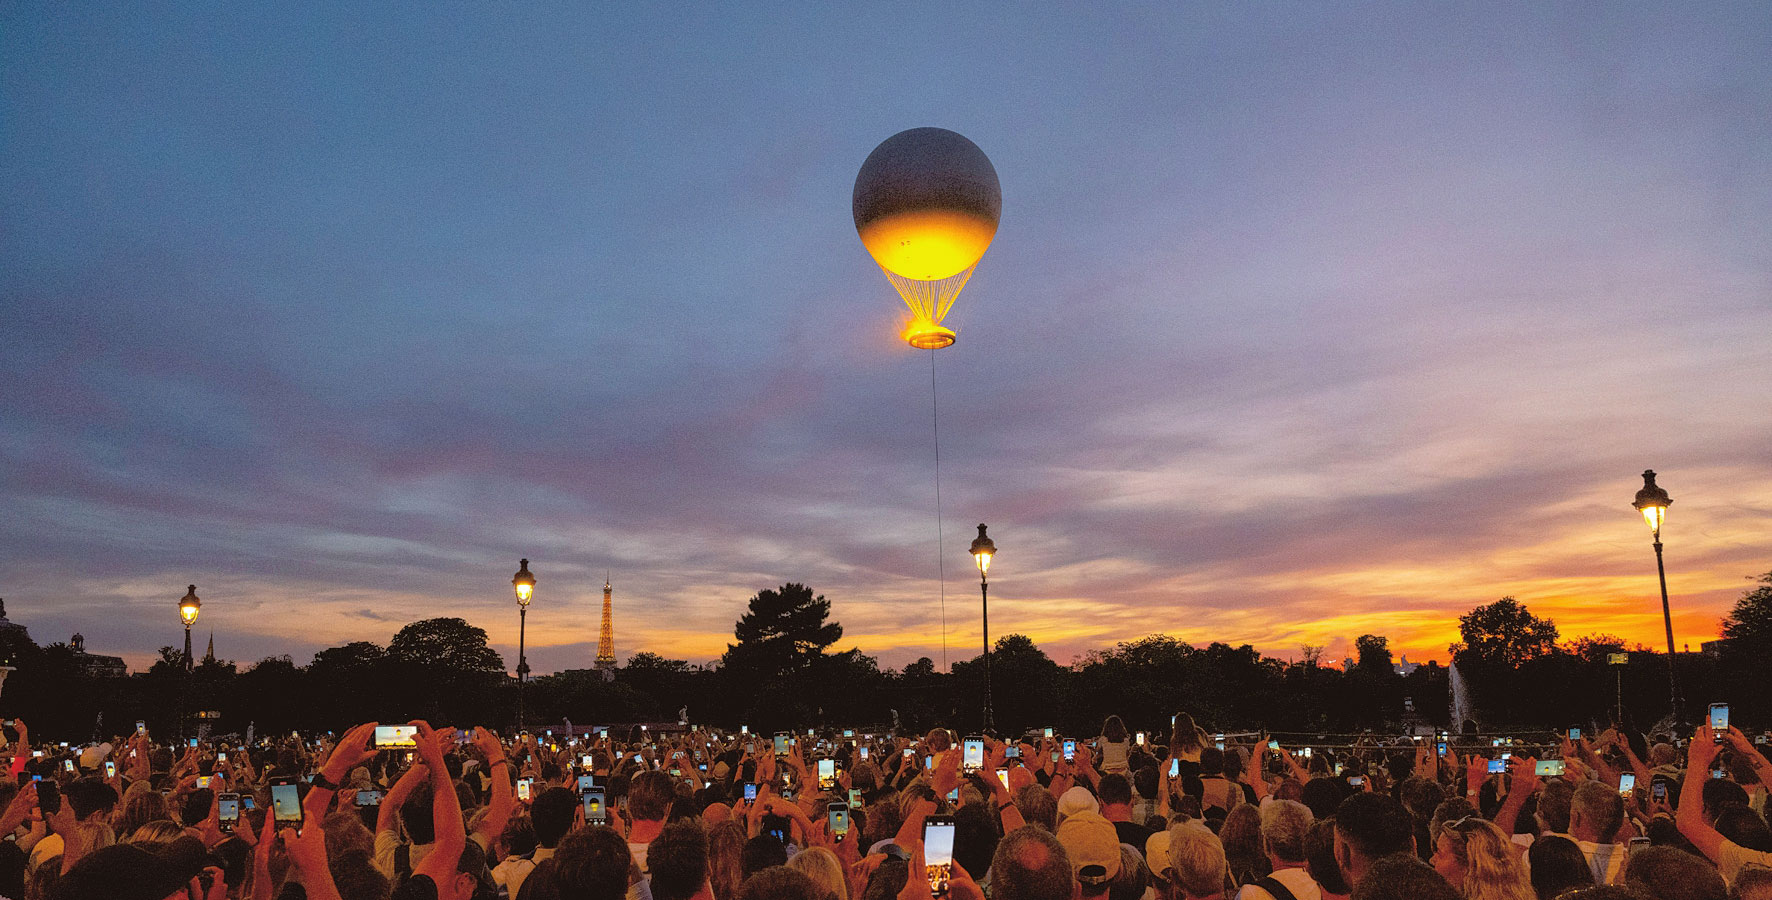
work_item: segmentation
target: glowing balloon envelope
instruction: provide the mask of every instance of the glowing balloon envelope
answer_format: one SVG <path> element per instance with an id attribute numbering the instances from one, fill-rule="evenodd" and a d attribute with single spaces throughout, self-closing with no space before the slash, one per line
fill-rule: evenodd
<path id="1" fill-rule="evenodd" d="M 905 130 L 885 140 L 869 155 L 858 174 L 853 191 L 853 214 L 860 239 L 908 305 L 913 316 L 904 336 L 912 346 L 925 349 L 945 348 L 954 342 L 954 332 L 941 324 L 997 231 L 1002 198 L 997 174 L 982 150 L 962 135 L 938 127 Z"/>

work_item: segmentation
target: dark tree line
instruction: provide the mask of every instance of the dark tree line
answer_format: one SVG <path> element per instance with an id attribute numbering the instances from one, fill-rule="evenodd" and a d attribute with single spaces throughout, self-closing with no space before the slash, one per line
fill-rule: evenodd
<path id="1" fill-rule="evenodd" d="M 14 633 L 3 648 L 17 668 L 0 696 L 7 715 L 25 718 L 39 739 L 74 740 L 126 732 L 141 718 L 161 736 L 195 728 L 195 711 L 218 711 L 217 733 L 335 730 L 369 720 L 513 724 L 518 687 L 481 629 L 453 617 L 410 623 L 385 646 L 362 640 L 320 651 L 305 667 L 282 655 L 244 666 L 208 661 L 186 673 L 180 652 L 168 646 L 149 671 L 121 679 L 90 679 L 64 644 L 40 648 Z M 984 701 L 982 655 L 956 662 L 946 674 L 925 657 L 897 670 L 884 669 L 857 648 L 835 649 L 844 635 L 828 600 L 801 584 L 789 583 L 753 596 L 722 659 L 705 667 L 643 651 L 630 658 L 611 682 L 589 668 L 536 677 L 523 687 L 530 727 L 674 721 L 684 708 L 693 723 L 767 731 L 808 726 L 878 728 L 894 722 L 915 732 L 940 724 L 970 730 L 980 725 Z M 993 717 L 1004 733 L 1050 725 L 1072 734 L 1093 734 L 1107 714 L 1119 714 L 1132 729 L 1165 734 L 1172 712 L 1186 710 L 1209 729 L 1328 733 L 1399 728 L 1408 721 L 1451 728 L 1449 668 L 1430 663 L 1398 675 L 1385 637 L 1364 634 L 1355 641 L 1356 661 L 1345 669 L 1321 664 L 1321 648 L 1306 647 L 1295 661 L 1263 656 L 1248 645 L 1193 645 L 1160 634 L 1094 651 L 1066 666 L 1051 659 L 1027 636 L 1012 633 L 998 639 L 992 651 Z M 1485 730 L 1549 729 L 1610 720 L 1621 689 L 1628 716 L 1644 727 L 1670 710 L 1666 655 L 1601 634 L 1562 642 L 1555 625 L 1509 597 L 1462 615 L 1459 641 L 1450 648 Z M 1772 573 L 1766 574 L 1723 621 L 1719 653 L 1676 656 L 1689 717 L 1710 701 L 1730 701 L 1738 722 L 1760 726 L 1772 719 L 1772 701 L 1762 687 L 1772 682 Z M 1617 652 L 1629 653 L 1626 666 L 1608 664 Z"/>

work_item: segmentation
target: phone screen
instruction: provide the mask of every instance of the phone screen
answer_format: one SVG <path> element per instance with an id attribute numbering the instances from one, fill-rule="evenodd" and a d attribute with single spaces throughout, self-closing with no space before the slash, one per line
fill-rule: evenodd
<path id="1" fill-rule="evenodd" d="M 977 771 L 983 767 L 984 757 L 983 741 L 982 737 L 967 737 L 963 743 L 963 767 L 965 771 L 972 772 Z"/>
<path id="2" fill-rule="evenodd" d="M 1621 795 L 1628 796 L 1633 792 L 1636 785 L 1636 776 L 1632 773 L 1622 773 L 1620 780 L 1620 784 L 1619 788 Z"/>
<path id="3" fill-rule="evenodd" d="M 408 749 L 417 748 L 416 740 L 417 730 L 415 726 L 409 725 L 379 725 L 375 727 L 374 742 L 375 749 Z"/>
<path id="4" fill-rule="evenodd" d="M 866 746 L 862 746 L 858 748 L 859 759 L 866 760 L 869 758 L 869 748 Z"/>
<path id="5" fill-rule="evenodd" d="M 608 824 L 605 808 L 605 792 L 600 789 L 591 790 L 581 791 L 581 802 L 583 806 L 587 824 L 596 825 Z"/>
<path id="6" fill-rule="evenodd" d="M 1063 759 L 1066 761 L 1073 761 L 1075 753 L 1075 739 L 1064 739 L 1062 747 Z"/>
<path id="7" fill-rule="evenodd" d="M 851 787 L 849 790 L 849 801 L 851 808 L 858 809 L 863 808 L 864 802 L 860 789 Z"/>
<path id="8" fill-rule="evenodd" d="M 778 755 L 786 755 L 789 751 L 789 743 L 790 737 L 788 733 L 784 732 L 779 732 L 774 735 L 774 752 Z"/>
<path id="9" fill-rule="evenodd" d="M 924 852 L 927 877 L 932 897 L 948 896 L 951 877 L 955 826 L 953 817 L 931 816 L 925 819 L 923 831 Z"/>
<path id="10" fill-rule="evenodd" d="M 274 821 L 278 826 L 289 825 L 299 829 L 303 823 L 303 812 L 300 800 L 299 785 L 293 782 L 287 783 L 274 783 L 270 789 Z"/>
<path id="11" fill-rule="evenodd" d="M 1018 759 L 1022 756 L 1019 745 L 1010 744 L 1005 746 L 1004 751 L 1004 755 L 1006 759 Z"/>
<path id="12" fill-rule="evenodd" d="M 136 723 L 136 734 L 145 734 L 146 732 L 145 721 L 138 721 Z"/>
<path id="13" fill-rule="evenodd" d="M 1664 801 L 1667 796 L 1667 786 L 1665 782 L 1656 781 L 1651 785 L 1651 794 L 1654 799 L 1660 801 Z"/>
<path id="14" fill-rule="evenodd" d="M 376 790 L 360 790 L 355 794 L 354 801 L 354 805 L 361 807 L 366 807 L 379 806 L 383 797 L 383 792 Z"/>
<path id="15" fill-rule="evenodd" d="M 818 760 L 817 768 L 820 790 L 829 790 L 834 786 L 836 781 L 834 760 L 827 757 Z"/>
<path id="16" fill-rule="evenodd" d="M 1577 741 L 1581 739 L 1582 733 L 1581 729 L 1578 727 L 1571 727 L 1568 731 L 1568 738 L 1572 741 Z"/>
<path id="17" fill-rule="evenodd" d="M 1146 733 L 1141 731 L 1136 733 L 1136 742 L 1139 746 L 1143 746 L 1146 742 Z"/>
<path id="18" fill-rule="evenodd" d="M 528 778 L 520 778 L 516 783 L 517 798 L 522 801 L 531 801 L 531 787 L 532 781 Z"/>
<path id="19" fill-rule="evenodd" d="M 1560 776 L 1564 774 L 1564 762 L 1560 760 L 1541 760 L 1536 763 L 1535 771 L 1538 776 L 1543 777 Z"/>
<path id="20" fill-rule="evenodd" d="M 1718 743 L 1724 743 L 1729 729 L 1729 708 L 1727 704 L 1716 703 L 1709 706 L 1709 720 L 1714 740 Z"/>
<path id="21" fill-rule="evenodd" d="M 1493 759 L 1488 762 L 1487 770 L 1489 774 L 1500 774 L 1505 773 L 1506 765 L 1504 760 L 1498 759 Z"/>
<path id="22" fill-rule="evenodd" d="M 744 786 L 744 799 L 747 801 L 755 801 L 757 796 L 757 785 L 754 783 L 746 783 Z"/>
<path id="23" fill-rule="evenodd" d="M 848 834 L 850 821 L 848 804 L 842 803 L 832 803 L 827 806 L 828 822 L 828 831 L 839 839 Z"/>
<path id="24" fill-rule="evenodd" d="M 1045 727 L 1043 730 L 1043 735 L 1045 739 L 1050 739 L 1054 737 L 1054 729 L 1051 727 Z"/>
<path id="25" fill-rule="evenodd" d="M 105 772 L 107 778 L 113 778 L 116 774 L 116 765 L 114 761 L 105 761 Z"/>
<path id="26" fill-rule="evenodd" d="M 1267 746 L 1269 751 L 1277 751 L 1280 749 L 1280 745 L 1277 739 L 1270 739 Z"/>
<path id="27" fill-rule="evenodd" d="M 1442 757 L 1447 755 L 1447 742 L 1439 742 L 1437 745 L 1437 755 L 1442 756 Z"/>
<path id="28" fill-rule="evenodd" d="M 1350 776 L 1348 779 L 1348 783 L 1352 786 L 1357 787 L 1363 787 L 1365 782 L 1364 776 Z"/>
<path id="29" fill-rule="evenodd" d="M 213 780 L 211 776 L 199 776 L 196 780 L 196 787 L 199 789 L 210 789 Z"/>
<path id="30" fill-rule="evenodd" d="M 1180 760 L 1177 758 L 1172 758 L 1169 774 L 1169 778 L 1179 778 L 1179 764 Z"/>
<path id="31" fill-rule="evenodd" d="M 1000 768 L 996 770 L 998 779 L 1007 790 L 1010 787 L 1008 777 L 1008 768 Z"/>
<path id="32" fill-rule="evenodd" d="M 227 826 L 238 822 L 240 813 L 240 803 L 237 795 L 227 794 L 218 795 L 218 817 L 221 824 Z"/>

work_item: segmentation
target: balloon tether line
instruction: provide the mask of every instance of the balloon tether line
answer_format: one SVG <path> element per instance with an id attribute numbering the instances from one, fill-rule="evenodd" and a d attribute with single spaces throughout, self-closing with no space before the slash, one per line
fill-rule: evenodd
<path id="1" fill-rule="evenodd" d="M 938 580 L 940 585 L 942 640 L 942 671 L 946 674 L 949 670 L 945 613 L 945 550 L 943 540 L 940 480 L 939 433 L 939 423 L 936 381 L 935 348 L 929 350 L 931 366 L 932 414 L 932 427 L 934 442 L 936 507 L 938 532 Z"/>

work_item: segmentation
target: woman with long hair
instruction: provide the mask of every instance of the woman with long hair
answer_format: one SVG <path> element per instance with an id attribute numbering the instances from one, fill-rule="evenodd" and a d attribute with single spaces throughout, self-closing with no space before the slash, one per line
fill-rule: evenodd
<path id="1" fill-rule="evenodd" d="M 1270 874 L 1272 870 L 1261 828 L 1260 808 L 1250 804 L 1239 804 L 1234 806 L 1224 820 L 1218 832 L 1228 863 L 1232 879 L 1240 886 L 1258 881 Z"/>
<path id="2" fill-rule="evenodd" d="M 729 820 L 709 829 L 708 834 L 709 847 L 708 856 L 709 880 L 715 900 L 734 900 L 744 879 L 743 862 L 743 852 L 748 836 L 745 826 L 737 820 Z"/>
<path id="3" fill-rule="evenodd" d="M 1473 814 L 1447 823 L 1440 828 L 1435 838 L 1435 851 L 1431 861 L 1434 869 L 1456 888 L 1464 900 L 1538 900 L 1518 850 L 1498 826 Z"/>
<path id="4" fill-rule="evenodd" d="M 1129 734 L 1121 718 L 1117 715 L 1109 715 L 1104 722 L 1099 738 L 1101 765 L 1103 774 L 1127 772 L 1129 766 L 1128 759 L 1131 743 Z"/>

